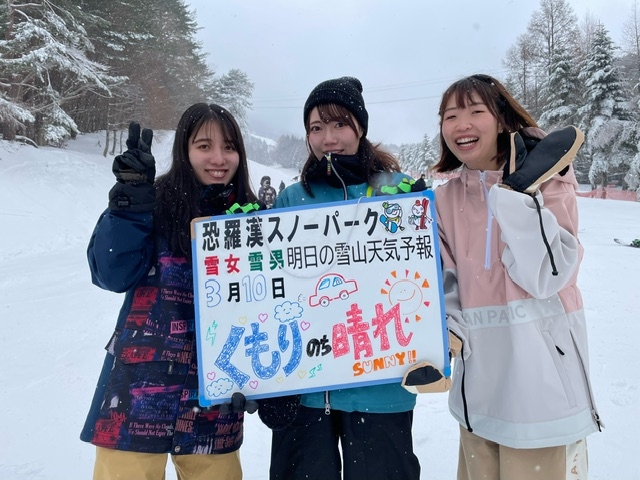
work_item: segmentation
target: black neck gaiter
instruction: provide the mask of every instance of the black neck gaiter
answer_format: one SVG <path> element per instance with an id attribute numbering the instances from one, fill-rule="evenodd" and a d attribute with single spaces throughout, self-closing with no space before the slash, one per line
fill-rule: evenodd
<path id="1" fill-rule="evenodd" d="M 224 213 L 233 203 L 235 199 L 234 185 L 231 183 L 226 186 L 222 184 L 214 184 L 203 186 L 200 191 L 200 196 L 199 209 L 201 215 L 206 216 L 218 215 Z"/>
<path id="2" fill-rule="evenodd" d="M 360 155 L 348 155 L 328 154 L 314 164 L 307 172 L 307 178 L 310 180 L 324 180 L 331 186 L 335 188 L 342 188 L 344 182 L 344 186 L 360 184 L 367 182 L 367 168 L 360 160 Z"/>

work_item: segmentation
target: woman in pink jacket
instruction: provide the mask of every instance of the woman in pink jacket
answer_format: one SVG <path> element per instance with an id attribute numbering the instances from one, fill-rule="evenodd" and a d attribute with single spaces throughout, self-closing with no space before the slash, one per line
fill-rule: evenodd
<path id="1" fill-rule="evenodd" d="M 461 423 L 458 480 L 586 480 L 586 436 L 601 427 L 589 381 L 587 331 L 581 295 L 576 282 L 583 249 L 578 240 L 578 212 L 575 192 L 577 184 L 571 164 L 583 140 L 583 133 L 571 126 L 545 136 L 528 113 L 498 81 L 486 75 L 474 75 L 455 82 L 445 91 L 439 108 L 441 156 L 434 169 L 439 172 L 460 171 L 460 175 L 434 190 L 443 261 L 445 298 L 449 330 L 462 340 L 462 349 L 456 358 L 449 404 L 452 415 Z M 520 135 L 522 129 L 544 139 L 540 140 Z"/>

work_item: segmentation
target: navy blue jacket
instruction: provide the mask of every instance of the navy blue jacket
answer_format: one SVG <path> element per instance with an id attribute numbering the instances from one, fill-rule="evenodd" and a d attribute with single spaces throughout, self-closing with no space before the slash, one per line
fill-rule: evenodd
<path id="1" fill-rule="evenodd" d="M 239 449 L 243 439 L 243 414 L 221 414 L 217 407 L 201 409 L 198 404 L 198 372 L 195 341 L 195 318 L 192 267 L 189 259 L 172 255 L 165 240 L 154 236 L 152 214 L 107 210 L 101 216 L 92 235 L 88 249 L 88 257 L 93 283 L 106 290 L 126 293 L 115 330 L 106 348 L 107 354 L 89 413 L 80 439 L 101 447 L 147 453 L 199 454 L 226 453 Z"/>

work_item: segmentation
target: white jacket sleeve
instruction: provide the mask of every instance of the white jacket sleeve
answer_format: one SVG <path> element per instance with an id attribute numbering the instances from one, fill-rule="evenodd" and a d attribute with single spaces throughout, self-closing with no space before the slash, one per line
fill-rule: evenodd
<path id="1" fill-rule="evenodd" d="M 574 194 L 564 182 L 551 179 L 550 185 L 542 195 L 539 191 L 536 197 L 541 207 L 538 213 L 534 200 L 531 196 L 494 185 L 489 191 L 489 206 L 501 230 L 501 240 L 506 244 L 501 259 L 511 279 L 518 285 L 535 298 L 542 299 L 547 298 L 557 293 L 570 282 L 578 268 L 582 251 L 576 235 L 577 229 L 577 207 Z M 541 219 L 558 274 L 554 276 L 550 257 L 544 242 L 540 225 Z"/>

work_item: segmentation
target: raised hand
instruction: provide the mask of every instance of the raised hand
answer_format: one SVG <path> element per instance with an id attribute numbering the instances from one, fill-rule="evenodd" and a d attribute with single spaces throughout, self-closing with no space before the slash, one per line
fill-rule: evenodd
<path id="1" fill-rule="evenodd" d="M 155 205 L 155 190 L 153 186 L 156 171 L 155 160 L 151 152 L 151 145 L 154 132 L 150 129 L 145 129 L 140 132 L 140 125 L 132 121 L 129 126 L 129 134 L 126 142 L 127 150 L 120 155 L 116 156 L 112 165 L 112 169 L 117 181 L 109 193 L 109 208 L 113 210 L 126 210 L 134 212 L 152 212 Z"/>
<path id="2" fill-rule="evenodd" d="M 150 184 L 154 183 L 156 170 L 154 157 L 151 153 L 151 145 L 153 137 L 153 130 L 145 128 L 140 134 L 140 125 L 135 122 L 131 122 L 129 126 L 129 134 L 126 142 L 127 146 L 127 150 L 120 155 L 115 157 L 112 168 L 114 174 L 119 182 L 128 183 L 148 182 Z"/>
<path id="3" fill-rule="evenodd" d="M 502 184 L 516 191 L 531 195 L 535 194 L 540 185 L 557 173 L 562 173 L 570 164 L 574 160 L 577 153 L 584 140 L 584 136 L 580 130 L 572 126 L 551 132 L 536 144 L 529 152 L 521 135 L 517 132 L 511 133 L 511 148 L 510 157 L 504 167 Z"/>

